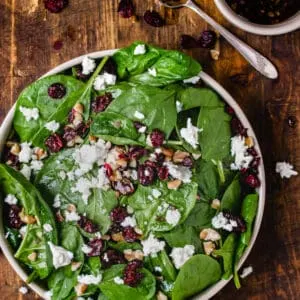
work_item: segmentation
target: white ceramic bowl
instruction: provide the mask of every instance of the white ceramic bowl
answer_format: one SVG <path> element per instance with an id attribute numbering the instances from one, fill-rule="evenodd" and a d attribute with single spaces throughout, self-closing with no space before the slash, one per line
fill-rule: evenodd
<path id="1" fill-rule="evenodd" d="M 261 151 L 257 139 L 251 126 L 245 115 L 237 103 L 224 88 L 208 75 L 201 71 L 201 79 L 221 96 L 235 111 L 237 115 L 245 127 L 248 128 L 248 134 L 254 138 L 256 149 L 260 157 L 262 157 Z M 257 191 L 259 194 L 259 205 L 254 227 L 252 238 L 249 246 L 241 259 L 239 266 L 240 267 L 248 256 L 254 244 L 260 228 L 263 215 L 265 200 L 265 173 L 262 159 L 259 170 L 261 185 Z M 25 282 L 28 276 L 14 257 L 13 253 L 7 241 L 4 236 L 4 233 L 2 217 L 2 208 L 0 204 L 0 245 L 4 254 L 15 271 Z M 9 112 L 3 122 L 0 128 L 0 154 L 3 149 L 4 144 L 12 126 L 15 104 Z M 195 299 L 205 300 L 210 298 L 222 289 L 230 280 L 221 280 L 195 297 Z M 56 67 L 49 72 L 42 76 L 43 77 L 61 72 L 74 66 L 82 62 L 83 56 L 71 60 Z M 117 50 L 108 50 L 91 53 L 90 52 L 89 57 L 94 58 L 100 58 L 107 55 L 111 55 Z M 44 298 L 45 290 L 35 283 L 28 284 L 31 289 Z"/>
<path id="2" fill-rule="evenodd" d="M 263 25 L 251 22 L 234 12 L 226 2 L 225 0 L 214 0 L 216 5 L 219 10 L 228 21 L 237 27 L 245 31 L 259 35 L 277 35 L 284 34 L 289 32 L 294 31 L 300 28 L 300 12 L 299 12 L 285 21 L 277 24 L 271 25 Z"/>

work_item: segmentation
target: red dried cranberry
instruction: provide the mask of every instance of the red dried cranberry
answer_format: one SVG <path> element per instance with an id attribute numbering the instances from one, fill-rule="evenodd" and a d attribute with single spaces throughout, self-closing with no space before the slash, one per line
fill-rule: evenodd
<path id="1" fill-rule="evenodd" d="M 234 110 L 231 106 L 227 105 L 226 104 L 225 110 L 229 115 L 234 116 L 235 115 L 235 111 Z"/>
<path id="2" fill-rule="evenodd" d="M 227 211 L 223 211 L 223 216 L 229 220 L 235 221 L 237 224 L 238 225 L 233 227 L 233 231 L 236 232 L 240 233 L 245 232 L 247 228 L 246 229 L 246 224 L 244 220 L 239 216 L 236 216 L 231 213 L 232 212 Z"/>
<path id="3" fill-rule="evenodd" d="M 134 187 L 131 181 L 127 178 L 123 178 L 121 181 L 117 181 L 112 183 L 113 185 L 114 190 L 118 191 L 119 192 L 123 195 L 128 195 L 133 193 L 134 191 Z"/>
<path id="4" fill-rule="evenodd" d="M 134 159 L 138 160 L 139 159 L 143 156 L 147 155 L 148 151 L 144 148 L 137 146 L 135 147 L 131 147 L 129 150 L 128 154 L 130 159 Z"/>
<path id="5" fill-rule="evenodd" d="M 113 223 L 110 228 L 109 231 L 110 234 L 114 234 L 122 232 L 123 228 L 119 223 Z"/>
<path id="6" fill-rule="evenodd" d="M 104 93 L 106 94 L 96 97 L 96 98 L 92 103 L 92 111 L 96 113 L 98 113 L 104 111 L 112 101 L 113 99 L 113 98 L 111 93 Z"/>
<path id="7" fill-rule="evenodd" d="M 245 179 L 245 183 L 250 187 L 252 188 L 256 188 L 260 186 L 260 181 L 257 176 L 253 174 L 248 174 L 250 175 L 247 175 Z"/>
<path id="8" fill-rule="evenodd" d="M 91 76 L 89 75 L 83 74 L 82 71 L 83 70 L 82 65 L 78 65 L 76 66 L 75 66 L 73 70 L 74 70 L 73 72 L 77 79 L 84 81 L 89 80 L 87 79 Z"/>
<path id="9" fill-rule="evenodd" d="M 257 158 L 254 158 L 250 164 L 250 167 L 254 169 L 257 169 L 260 163 L 260 157 L 255 157 Z"/>
<path id="10" fill-rule="evenodd" d="M 134 6 L 131 0 L 121 0 L 118 7 L 118 12 L 121 17 L 125 18 L 129 18 L 133 16 L 134 14 Z"/>
<path id="11" fill-rule="evenodd" d="M 45 145 L 48 147 L 49 151 L 54 152 L 54 153 L 60 151 L 63 147 L 64 145 L 61 136 L 55 133 L 55 134 L 52 135 L 48 137 L 46 141 L 45 140 Z"/>
<path id="12" fill-rule="evenodd" d="M 169 172 L 167 167 L 163 166 L 164 167 L 160 167 L 158 170 L 158 176 L 160 180 L 166 180 L 168 177 Z"/>
<path id="13" fill-rule="evenodd" d="M 97 239 L 94 239 L 88 242 L 88 246 L 93 249 L 86 255 L 92 257 L 96 256 L 99 256 L 101 252 L 101 251 L 103 248 L 103 241 L 99 238 L 95 238 Z"/>
<path id="14" fill-rule="evenodd" d="M 248 154 L 252 155 L 253 157 L 257 157 L 258 155 L 258 154 L 255 148 L 253 147 L 247 149 Z"/>
<path id="15" fill-rule="evenodd" d="M 145 22 L 154 27 L 162 27 L 164 24 L 165 23 L 161 16 L 156 11 L 152 11 L 148 10 L 144 13 L 144 18 Z"/>
<path id="16" fill-rule="evenodd" d="M 86 134 L 88 129 L 90 125 L 90 123 L 88 123 L 80 122 L 75 128 L 75 130 L 78 136 L 79 135 L 81 137 L 82 137 Z"/>
<path id="17" fill-rule="evenodd" d="M 145 166 L 148 166 L 154 169 L 158 168 L 157 167 L 157 162 L 149 160 L 146 160 L 144 163 Z"/>
<path id="18" fill-rule="evenodd" d="M 48 94 L 51 98 L 56 99 L 60 99 L 64 97 L 66 93 L 66 89 L 63 84 L 59 83 L 53 83 L 48 89 Z"/>
<path id="19" fill-rule="evenodd" d="M 74 140 L 77 134 L 75 129 L 71 127 L 67 126 L 66 127 L 65 125 L 63 134 L 62 138 L 63 136 L 64 141 L 68 142 Z"/>
<path id="20" fill-rule="evenodd" d="M 151 167 L 146 165 L 140 165 L 138 168 L 138 180 L 141 184 L 146 186 L 151 184 L 154 182 L 155 178 L 155 172 L 154 168 Z"/>
<path id="21" fill-rule="evenodd" d="M 105 253 L 103 253 L 101 257 L 101 261 L 103 268 L 108 268 L 113 265 L 116 264 L 122 264 L 126 263 L 126 261 L 122 253 L 116 250 L 112 249 L 108 249 Z"/>
<path id="22" fill-rule="evenodd" d="M 105 167 L 107 177 L 109 177 L 113 175 L 113 171 L 111 166 L 109 165 L 111 164 L 105 163 L 104 165 L 104 169 Z"/>
<path id="23" fill-rule="evenodd" d="M 156 158 L 157 164 L 158 166 L 162 166 L 163 162 L 164 164 L 165 159 L 165 155 L 162 153 L 156 153 Z"/>
<path id="24" fill-rule="evenodd" d="M 132 287 L 135 287 L 140 283 L 144 276 L 145 275 L 138 270 L 142 267 L 137 261 L 133 261 L 128 264 L 124 270 L 123 275 L 124 279 L 124 283 Z"/>
<path id="25" fill-rule="evenodd" d="M 240 121 L 240 120 L 235 117 L 233 117 L 231 121 L 231 125 L 232 131 L 236 134 L 243 135 L 241 136 L 246 136 L 247 134 L 247 129 L 245 128 L 244 127 Z"/>
<path id="26" fill-rule="evenodd" d="M 16 167 L 19 163 L 19 157 L 13 154 L 10 151 L 6 154 L 5 159 L 6 163 L 11 166 L 14 167 Z"/>
<path id="27" fill-rule="evenodd" d="M 80 227 L 85 231 L 89 233 L 94 233 L 98 231 L 98 226 L 94 224 L 91 220 L 86 217 L 81 215 L 80 218 L 81 219 L 77 222 Z"/>
<path id="28" fill-rule="evenodd" d="M 62 11 L 68 4 L 68 0 L 44 0 L 44 4 L 46 9 L 48 10 L 52 13 L 58 13 Z"/>
<path id="29" fill-rule="evenodd" d="M 187 49 L 198 48 L 199 46 L 199 44 L 197 40 L 191 36 L 189 35 L 184 35 L 186 34 L 182 35 L 181 34 L 180 43 L 182 49 Z"/>
<path id="30" fill-rule="evenodd" d="M 139 236 L 135 231 L 133 227 L 129 227 L 129 226 L 124 228 L 122 234 L 124 238 L 127 242 L 135 242 L 139 237 Z"/>
<path id="31" fill-rule="evenodd" d="M 150 134 L 150 139 L 153 146 L 154 147 L 160 147 L 163 143 L 165 138 L 165 134 L 161 131 L 158 129 L 154 129 Z"/>
<path id="32" fill-rule="evenodd" d="M 143 262 L 140 260 L 136 260 L 136 259 L 128 263 L 126 268 L 128 269 L 126 270 L 134 271 L 143 267 Z"/>
<path id="33" fill-rule="evenodd" d="M 182 165 L 186 167 L 191 168 L 193 167 L 193 159 L 190 157 L 188 156 L 184 158 L 182 162 Z"/>
<path id="34" fill-rule="evenodd" d="M 111 221 L 115 223 L 122 223 L 128 215 L 126 208 L 119 206 L 117 207 L 116 207 L 111 211 L 110 216 Z"/>
<path id="35" fill-rule="evenodd" d="M 8 226 L 13 228 L 18 229 L 24 224 L 21 220 L 19 216 L 19 215 L 21 211 L 21 207 L 20 207 L 16 205 L 11 205 L 9 206 L 8 215 Z"/>
<path id="36" fill-rule="evenodd" d="M 203 31 L 199 39 L 199 45 L 203 48 L 213 48 L 216 42 L 217 36 L 215 32 L 210 30 L 205 30 L 207 31 Z"/>

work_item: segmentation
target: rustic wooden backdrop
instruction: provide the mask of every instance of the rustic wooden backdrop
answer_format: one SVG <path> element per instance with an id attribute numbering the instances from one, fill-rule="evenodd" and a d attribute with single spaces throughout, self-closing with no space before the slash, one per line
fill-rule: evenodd
<path id="1" fill-rule="evenodd" d="M 235 28 L 222 17 L 211 0 L 198 0 L 199 5 L 203 8 L 219 22 L 271 59 L 279 69 L 280 75 L 279 79 L 272 81 L 264 78 L 259 74 L 229 45 L 222 40 L 220 61 L 211 61 L 208 51 L 199 49 L 188 52 L 202 63 L 206 72 L 218 80 L 234 97 L 244 110 L 256 132 L 263 150 L 266 168 L 267 182 L 267 197 L 265 214 L 261 231 L 256 244 L 246 264 L 254 267 L 254 273 L 243 281 L 243 288 L 237 291 L 231 282 L 214 299 L 300 299 L 300 176 L 287 180 L 281 180 L 274 170 L 276 161 L 286 160 L 292 162 L 300 172 L 300 111 L 299 107 L 300 79 L 299 61 L 300 53 L 300 32 L 274 37 L 265 37 L 249 34 Z M 208 26 L 190 10 L 171 11 L 160 8 L 154 0 L 134 0 L 138 16 L 142 16 L 145 9 L 154 8 L 167 18 L 167 26 L 160 28 L 149 27 L 141 18 L 136 22 L 120 18 L 117 13 L 118 0 L 69 0 L 70 4 L 61 14 L 50 14 L 44 9 L 42 0 L 0 0 L 0 124 L 21 90 L 28 84 L 53 67 L 74 57 L 93 51 L 125 46 L 138 39 L 171 49 L 178 49 L 180 34 L 191 34 L 196 36 Z M 37 299 L 33 292 L 23 296 L 17 292 L 22 283 L 0 252 L 0 300 Z M 63 42 L 61 50 L 55 50 L 53 46 L 56 41 Z"/>

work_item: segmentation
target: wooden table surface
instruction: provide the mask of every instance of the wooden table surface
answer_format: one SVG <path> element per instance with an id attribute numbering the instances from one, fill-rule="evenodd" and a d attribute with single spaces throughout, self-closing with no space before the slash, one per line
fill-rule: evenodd
<path id="1" fill-rule="evenodd" d="M 229 44 L 221 39 L 221 53 L 219 61 L 212 61 L 207 50 L 197 49 L 188 52 L 201 62 L 206 72 L 216 79 L 229 91 L 244 110 L 255 130 L 261 145 L 265 160 L 267 184 L 267 193 L 265 213 L 261 230 L 254 248 L 245 265 L 253 265 L 254 273 L 243 281 L 243 288 L 237 291 L 231 281 L 214 299 L 300 299 L 300 176 L 287 180 L 282 180 L 274 171 L 276 161 L 289 160 L 300 172 L 300 116 L 299 101 L 300 87 L 299 82 L 300 32 L 274 37 L 262 37 L 243 32 L 230 25 L 220 14 L 211 0 L 199 0 L 198 2 L 208 13 L 242 39 L 271 59 L 279 69 L 280 77 L 276 80 L 268 80 L 256 72 Z M 150 27 L 140 18 L 135 23 L 130 20 L 120 18 L 117 13 L 118 0 L 69 0 L 70 4 L 61 14 L 51 14 L 46 11 L 41 0 L 0 0 L 0 124 L 21 90 L 28 84 L 53 67 L 77 56 L 94 51 L 125 46 L 137 39 L 170 49 L 179 49 L 180 34 L 199 35 L 201 31 L 207 28 L 207 24 L 191 11 L 186 9 L 171 11 L 162 8 L 153 0 L 135 0 L 138 16 L 142 16 L 145 9 L 154 8 L 166 17 L 167 25 L 161 28 Z M 39 298 L 31 292 L 24 296 L 18 293 L 18 288 L 23 284 L 0 252 L 0 300 L 31 299 Z M 63 42 L 63 47 L 59 50 L 53 49 L 53 43 L 58 40 Z"/>

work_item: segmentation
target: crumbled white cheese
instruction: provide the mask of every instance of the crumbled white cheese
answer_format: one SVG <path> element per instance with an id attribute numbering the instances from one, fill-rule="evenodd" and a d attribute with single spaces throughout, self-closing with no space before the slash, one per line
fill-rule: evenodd
<path id="1" fill-rule="evenodd" d="M 45 232 L 49 232 L 53 231 L 53 228 L 51 224 L 49 224 L 47 223 L 43 225 L 43 228 Z"/>
<path id="2" fill-rule="evenodd" d="M 68 251 L 62 247 L 54 245 L 52 242 L 48 242 L 52 255 L 53 262 L 53 266 L 57 269 L 59 268 L 70 264 L 73 258 L 73 253 L 69 251 Z"/>
<path id="3" fill-rule="evenodd" d="M 28 121 L 33 120 L 37 120 L 39 117 L 39 110 L 36 108 L 27 108 L 22 106 L 21 105 L 19 109 L 20 111 L 24 116 L 27 122 Z"/>
<path id="4" fill-rule="evenodd" d="M 33 150 L 31 148 L 31 143 L 30 143 L 25 142 L 21 144 L 21 150 L 19 154 L 19 161 L 22 163 L 28 163 L 31 159 Z"/>
<path id="5" fill-rule="evenodd" d="M 58 174 L 59 177 L 63 180 L 65 180 L 67 175 L 66 174 L 62 169 Z"/>
<path id="6" fill-rule="evenodd" d="M 223 212 L 220 212 L 220 213 L 212 218 L 212 226 L 217 229 L 223 229 L 230 232 L 233 230 L 233 227 L 237 227 L 237 223 L 236 221 L 227 219 L 224 215 Z"/>
<path id="7" fill-rule="evenodd" d="M 53 206 L 55 208 L 60 208 L 61 204 L 61 201 L 60 194 L 57 194 L 54 199 Z"/>
<path id="8" fill-rule="evenodd" d="M 161 282 L 163 287 L 164 291 L 169 292 L 173 290 L 174 284 L 175 283 L 171 283 L 164 280 L 164 281 Z"/>
<path id="9" fill-rule="evenodd" d="M 77 278 L 78 282 L 84 284 L 88 285 L 93 284 L 99 284 L 102 280 L 102 275 L 100 274 L 96 276 L 94 275 L 79 275 Z"/>
<path id="10" fill-rule="evenodd" d="M 82 252 L 86 254 L 89 254 L 93 249 L 87 245 L 85 243 L 81 248 Z"/>
<path id="11" fill-rule="evenodd" d="M 135 111 L 134 116 L 136 118 L 140 120 L 143 120 L 145 117 L 146 116 L 142 113 L 138 111 Z"/>
<path id="12" fill-rule="evenodd" d="M 251 266 L 243 268 L 242 273 L 241 272 L 240 276 L 242 279 L 250 275 L 253 271 L 253 267 Z"/>
<path id="13" fill-rule="evenodd" d="M 143 126 L 139 128 L 138 131 L 140 133 L 145 133 L 147 129 L 147 127 L 145 126 Z"/>
<path id="14" fill-rule="evenodd" d="M 161 273 L 162 272 L 162 268 L 158 266 L 155 266 L 154 269 L 155 271 Z"/>
<path id="15" fill-rule="evenodd" d="M 132 170 L 131 173 L 131 177 L 133 180 L 137 180 L 138 179 L 138 175 L 136 170 Z"/>
<path id="16" fill-rule="evenodd" d="M 103 77 L 104 75 L 104 80 L 106 85 L 115 85 L 116 83 L 116 79 L 117 79 L 116 75 L 105 72 L 104 71 Z"/>
<path id="17" fill-rule="evenodd" d="M 170 208 L 167 210 L 166 217 L 166 222 L 169 224 L 174 226 L 177 225 L 180 220 L 181 216 L 181 213 L 176 209 Z"/>
<path id="18" fill-rule="evenodd" d="M 235 162 L 231 164 L 231 168 L 232 170 L 236 170 L 247 169 L 250 163 L 253 159 L 253 156 L 247 153 L 248 146 L 245 143 L 245 137 L 240 136 L 242 135 L 238 135 L 231 138 L 231 155 L 234 156 Z"/>
<path id="19" fill-rule="evenodd" d="M 56 132 L 59 128 L 60 127 L 60 123 L 57 122 L 53 120 L 54 121 L 51 121 L 45 124 L 45 128 L 48 130 L 52 132 Z"/>
<path id="20" fill-rule="evenodd" d="M 176 103 L 176 107 L 177 113 L 181 112 L 183 108 L 183 104 L 179 101 L 177 99 Z"/>
<path id="21" fill-rule="evenodd" d="M 127 213 L 132 214 L 134 213 L 134 209 L 130 206 L 128 205 L 126 209 L 127 211 Z"/>
<path id="22" fill-rule="evenodd" d="M 118 276 L 114 278 L 114 282 L 119 285 L 120 285 L 124 284 L 124 280 L 120 277 Z"/>
<path id="23" fill-rule="evenodd" d="M 20 233 L 22 238 L 26 235 L 27 229 L 27 225 L 22 226 L 19 230 L 19 234 Z"/>
<path id="24" fill-rule="evenodd" d="M 169 173 L 173 178 L 178 179 L 185 183 L 190 183 L 191 181 L 192 174 L 191 170 L 187 167 L 179 165 L 176 165 L 171 162 L 165 162 L 164 164 L 168 169 Z"/>
<path id="25" fill-rule="evenodd" d="M 135 227 L 137 225 L 136 220 L 134 216 L 130 217 L 132 216 L 127 216 L 121 224 L 122 227 L 126 227 L 130 226 L 131 227 Z"/>
<path id="26" fill-rule="evenodd" d="M 146 48 L 144 44 L 140 44 L 136 46 L 134 50 L 134 55 L 142 55 L 146 53 Z"/>
<path id="27" fill-rule="evenodd" d="M 171 253 L 170 256 L 172 257 L 174 264 L 177 269 L 180 269 L 190 257 L 192 257 L 195 252 L 195 247 L 192 245 L 186 245 L 182 248 L 173 248 Z"/>
<path id="28" fill-rule="evenodd" d="M 71 222 L 76 221 L 76 222 L 80 220 L 80 217 L 76 211 L 68 212 L 70 211 L 65 211 L 65 221 L 67 222 Z"/>
<path id="29" fill-rule="evenodd" d="M 157 189 L 152 189 L 152 193 L 153 197 L 157 199 L 161 196 L 161 192 Z"/>
<path id="30" fill-rule="evenodd" d="M 193 76 L 193 77 L 183 80 L 184 83 L 190 83 L 195 84 L 199 82 L 200 78 L 200 76 Z"/>
<path id="31" fill-rule="evenodd" d="M 82 64 L 82 74 L 87 75 L 88 75 L 93 72 L 96 66 L 96 65 L 95 61 L 87 56 L 86 55 L 83 59 Z"/>
<path id="32" fill-rule="evenodd" d="M 285 162 L 277 162 L 276 165 L 276 173 L 279 173 L 282 179 L 283 178 L 291 178 L 289 177 L 294 176 L 298 175 L 298 172 L 294 170 L 294 166 L 289 163 Z"/>
<path id="33" fill-rule="evenodd" d="M 143 251 L 145 256 L 150 256 L 148 255 L 156 256 L 157 253 L 163 250 L 165 246 L 165 242 L 163 241 L 161 241 L 154 237 L 155 236 L 151 233 L 147 239 L 146 240 L 142 240 L 141 242 L 143 246 Z"/>
<path id="34" fill-rule="evenodd" d="M 24 286 L 23 286 L 19 288 L 19 292 L 24 295 L 28 293 L 28 288 Z"/>
<path id="35" fill-rule="evenodd" d="M 198 133 L 203 131 L 204 130 L 192 125 L 191 118 L 188 118 L 187 121 L 187 127 L 185 128 L 181 128 L 180 133 L 181 137 L 195 149 L 196 149 L 199 144 L 198 135 Z"/>
<path id="36" fill-rule="evenodd" d="M 103 260 L 107 262 L 109 261 L 109 259 L 107 253 L 104 253 Z"/>
<path id="37" fill-rule="evenodd" d="M 31 174 L 31 168 L 27 165 L 23 165 L 22 170 L 21 168 L 20 173 L 24 175 L 24 177 L 28 180 L 30 180 Z"/>
<path id="38" fill-rule="evenodd" d="M 149 68 L 148 71 L 148 73 L 154 77 L 158 76 L 157 75 L 157 72 L 155 68 Z"/>
<path id="39" fill-rule="evenodd" d="M 42 161 L 38 160 L 33 160 L 32 162 L 31 160 L 30 167 L 33 171 L 37 172 L 41 170 L 43 166 L 44 165 Z"/>
<path id="40" fill-rule="evenodd" d="M 18 200 L 14 195 L 10 194 L 9 194 L 5 197 L 4 202 L 10 205 L 16 205 L 18 201 Z"/>
<path id="41" fill-rule="evenodd" d="M 75 180 L 75 175 L 73 171 L 71 171 L 67 173 L 68 180 L 73 181 Z"/>
<path id="42" fill-rule="evenodd" d="M 115 85 L 117 77 L 115 75 L 104 72 L 104 74 L 100 75 L 98 75 L 95 79 L 94 83 L 93 84 L 95 90 L 99 91 L 105 89 L 107 85 Z"/>

